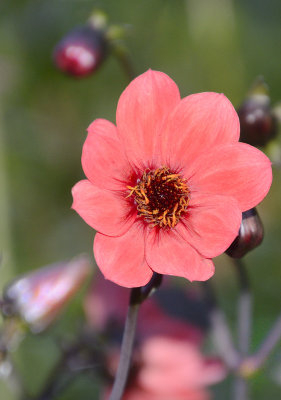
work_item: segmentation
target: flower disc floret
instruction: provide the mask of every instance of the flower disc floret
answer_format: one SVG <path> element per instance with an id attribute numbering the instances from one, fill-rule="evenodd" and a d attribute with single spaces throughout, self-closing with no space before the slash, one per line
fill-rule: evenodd
<path id="1" fill-rule="evenodd" d="M 187 210 L 189 199 L 189 193 L 187 184 L 185 179 L 165 166 L 154 170 L 145 171 L 135 187 L 128 186 L 129 192 L 128 197 L 133 197 L 139 216 L 152 227 L 157 226 L 161 228 L 175 228 L 181 217 Z"/>

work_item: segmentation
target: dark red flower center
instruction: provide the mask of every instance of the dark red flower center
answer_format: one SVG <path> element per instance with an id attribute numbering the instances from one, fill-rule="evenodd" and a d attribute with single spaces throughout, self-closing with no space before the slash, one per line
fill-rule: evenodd
<path id="1" fill-rule="evenodd" d="M 182 216 L 187 210 L 189 199 L 189 192 L 186 180 L 177 173 L 173 173 L 168 167 L 162 167 L 155 170 L 146 170 L 138 181 L 136 186 L 127 186 L 130 192 L 127 197 L 133 196 L 137 208 L 138 214 L 141 217 L 148 223 L 153 226 L 172 228 L 176 226 Z"/>

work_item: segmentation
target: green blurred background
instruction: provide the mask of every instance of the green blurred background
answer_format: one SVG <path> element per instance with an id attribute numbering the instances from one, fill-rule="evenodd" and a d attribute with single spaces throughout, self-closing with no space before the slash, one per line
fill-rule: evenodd
<path id="1" fill-rule="evenodd" d="M 129 36 L 126 40 L 137 75 L 149 68 L 164 71 L 178 83 L 183 97 L 193 92 L 208 91 L 224 92 L 235 106 L 239 105 L 257 75 L 263 75 L 269 86 L 273 105 L 281 100 L 281 54 L 280 49 L 281 27 L 281 0 L 104 0 L 14 0 L 1 2 L 0 7 L 0 225 L 0 244 L 3 258 L 0 271 L 0 288 L 17 274 L 60 260 L 70 258 L 81 252 L 91 252 L 94 233 L 71 209 L 71 187 L 83 177 L 80 158 L 87 127 L 94 118 L 101 117 L 115 121 L 115 111 L 118 97 L 129 81 L 114 56 L 109 56 L 102 68 L 89 78 L 78 80 L 63 75 L 54 68 L 51 55 L 54 46 L 61 37 L 76 25 L 84 23 L 94 8 L 101 8 L 107 13 L 110 22 L 128 25 Z M 280 170 L 274 169 L 274 182 L 269 195 L 258 209 L 264 223 L 266 235 L 262 246 L 246 257 L 254 294 L 254 330 L 252 351 L 258 345 L 280 311 L 280 252 L 281 224 L 280 201 Z M 79 296 L 56 327 L 47 334 L 36 337 L 27 337 L 21 345 L 16 359 L 27 386 L 35 394 L 57 356 L 56 335 L 72 335 L 82 312 Z M 276 400 L 280 397 L 281 374 L 281 351 L 279 347 L 270 358 L 264 370 L 252 379 L 253 400 Z M 213 280 L 218 290 L 221 303 L 235 329 L 236 291 L 231 264 L 225 255 L 217 259 L 217 272 Z M 96 383 L 86 377 L 80 380 L 60 398 L 70 400 L 80 398 L 93 400 Z M 217 399 L 225 399 L 232 383 L 228 381 L 214 389 Z M 0 381 L 0 400 L 15 398 Z"/>

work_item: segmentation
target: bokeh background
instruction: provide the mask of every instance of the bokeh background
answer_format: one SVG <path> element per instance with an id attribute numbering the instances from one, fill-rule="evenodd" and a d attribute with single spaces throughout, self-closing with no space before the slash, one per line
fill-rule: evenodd
<path id="1" fill-rule="evenodd" d="M 57 261 L 70 258 L 79 253 L 92 251 L 93 232 L 71 208 L 71 187 L 83 177 L 80 158 L 87 127 L 94 118 L 101 117 L 114 121 L 117 101 L 128 80 L 117 60 L 111 54 L 98 72 L 87 79 L 72 79 L 56 70 L 52 61 L 52 51 L 59 39 L 70 29 L 85 22 L 94 7 L 102 8 L 107 14 L 111 23 L 127 24 L 128 30 L 127 44 L 136 73 L 141 73 L 150 68 L 164 71 L 177 82 L 183 96 L 199 91 L 215 91 L 225 93 L 235 106 L 239 106 L 252 83 L 258 75 L 262 75 L 269 86 L 272 103 L 276 105 L 281 99 L 281 54 L 280 49 L 281 27 L 281 0 L 117 0 L 15 0 L 0 2 L 0 244 L 2 255 L 0 271 L 0 288 L 20 273 Z M 252 350 L 256 348 L 280 311 L 280 249 L 281 227 L 280 194 L 281 171 L 274 167 L 274 180 L 270 194 L 258 208 L 265 227 L 264 243 L 245 258 L 251 279 L 254 298 L 254 326 Z M 57 358 L 56 338 L 73 337 L 83 316 L 82 303 L 83 291 L 74 300 L 58 324 L 46 333 L 37 336 L 27 335 L 14 358 L 26 385 L 33 394 L 37 392 Z M 281 347 L 271 355 L 264 370 L 251 379 L 254 400 L 275 400 L 279 398 L 281 381 Z M 220 302 L 227 314 L 231 325 L 235 330 L 236 302 L 237 290 L 232 266 L 228 258 L 224 255 L 217 259 L 217 273 L 212 280 L 218 291 Z M 65 400 L 92 399 L 99 382 L 85 376 L 76 380 L 59 398 Z M 225 399 L 232 383 L 230 379 L 214 388 L 215 399 Z M 0 382 L 0 400 L 9 400 L 14 398 L 4 383 Z M 276 143 L 264 149 L 270 155 L 279 150 Z"/>

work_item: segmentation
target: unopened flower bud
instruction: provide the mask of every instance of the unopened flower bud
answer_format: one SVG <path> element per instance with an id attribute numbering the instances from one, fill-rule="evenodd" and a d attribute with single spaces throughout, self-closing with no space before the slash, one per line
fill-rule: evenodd
<path id="1" fill-rule="evenodd" d="M 107 50 L 106 40 L 105 38 L 104 31 L 96 28 L 89 24 L 75 29 L 67 34 L 57 45 L 54 50 L 53 55 L 54 62 L 58 69 L 70 75 L 77 77 L 84 77 L 94 72 L 100 65 L 106 56 Z"/>
<path id="2" fill-rule="evenodd" d="M 240 138 L 241 142 L 245 142 L 254 146 L 263 146 L 276 136 L 278 128 L 277 123 L 277 119 L 271 108 L 267 87 L 264 81 L 260 77 L 254 84 L 248 96 L 239 108 L 237 112 L 240 120 L 241 133 Z"/>
<path id="3" fill-rule="evenodd" d="M 255 248 L 260 245 L 263 239 L 263 226 L 260 218 L 255 208 L 254 208 L 242 213 L 242 220 L 238 236 L 236 238 L 230 246 L 225 253 L 234 258 L 240 258 L 247 254 L 247 253 Z"/>
<path id="4" fill-rule="evenodd" d="M 80 256 L 70 261 L 54 264 L 41 268 L 17 279 L 8 286 L 4 293 L 4 301 L 13 305 L 14 310 L 30 325 L 32 331 L 37 332 L 44 330 L 60 313 L 65 305 L 79 289 L 91 271 L 91 266 L 88 257 L 84 256 Z"/>

